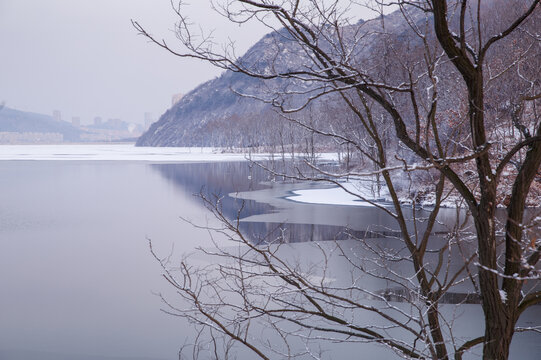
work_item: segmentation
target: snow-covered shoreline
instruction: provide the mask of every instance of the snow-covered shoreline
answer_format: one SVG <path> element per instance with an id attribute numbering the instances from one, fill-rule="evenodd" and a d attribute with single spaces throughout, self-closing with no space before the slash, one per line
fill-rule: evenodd
<path id="1" fill-rule="evenodd" d="M 372 207 L 377 205 L 386 206 L 392 206 L 392 200 L 386 186 L 382 185 L 378 194 L 376 196 L 376 182 L 374 181 L 351 179 L 346 182 L 342 182 L 338 185 L 321 188 L 299 189 L 291 191 L 292 195 L 285 198 L 295 202 L 315 204 Z M 399 194 L 399 200 L 402 205 L 408 207 L 414 206 L 417 208 L 430 209 L 435 207 L 435 194 L 429 193 L 424 195 L 416 203 L 410 198 Z M 441 202 L 440 207 L 445 208 L 465 208 L 464 202 L 457 195 L 449 196 Z"/>
<path id="2" fill-rule="evenodd" d="M 0 145 L 0 161 L 138 161 L 154 163 L 180 163 L 225 162 L 255 160 L 253 161 L 277 160 L 277 154 L 261 153 L 253 153 L 249 155 L 241 150 L 233 151 L 220 148 L 202 147 L 136 147 L 128 142 L 120 144 L 75 144 L 39 145 Z M 385 186 L 381 188 L 378 195 L 375 189 L 375 181 L 369 181 L 365 179 L 350 179 L 350 181 L 341 183 L 342 188 L 335 186 L 328 186 L 320 188 L 295 189 L 287 199 L 295 202 L 316 204 L 354 206 L 375 207 L 374 202 L 384 205 L 390 202 L 389 194 Z M 414 206 L 424 208 L 432 208 L 435 204 L 434 194 L 428 193 L 418 199 Z M 440 207 L 449 208 L 466 207 L 457 195 L 447 196 Z M 317 156 L 320 161 L 336 161 L 337 153 L 322 153 Z M 406 206 L 413 206 L 413 200 L 402 194 L 400 202 Z"/>

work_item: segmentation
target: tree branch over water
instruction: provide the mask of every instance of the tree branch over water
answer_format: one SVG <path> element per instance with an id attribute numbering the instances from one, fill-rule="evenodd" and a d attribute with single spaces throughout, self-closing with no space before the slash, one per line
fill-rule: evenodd
<path id="1" fill-rule="evenodd" d="M 134 21 L 137 32 L 176 56 L 196 58 L 268 84 L 266 93 L 246 94 L 238 89 L 236 93 L 272 104 L 285 122 L 301 130 L 284 137 L 285 126 L 276 122 L 269 133 L 278 133 L 281 150 L 291 149 L 293 159 L 303 153 L 309 166 L 302 169 L 292 160 L 294 172 L 272 170 L 275 176 L 328 182 L 344 187 L 340 177 L 349 179 L 356 174 L 369 174 L 378 195 L 385 188 L 387 205 L 400 235 L 391 249 L 364 237 L 354 237 L 358 253 L 337 242 L 329 249 L 317 244 L 319 264 L 290 261 L 283 245 L 284 234 L 255 243 L 239 230 L 240 217 L 231 221 L 220 211 L 220 201 L 203 200 L 224 226 L 220 231 L 236 246 L 203 253 L 219 259 L 215 265 L 196 269 L 183 262 L 179 274 L 167 273 L 166 277 L 192 307 L 177 313 L 212 331 L 211 341 L 216 342 L 216 332 L 243 345 L 260 357 L 323 357 L 322 344 L 368 342 L 385 345 L 404 358 L 461 359 L 464 353 L 483 343 L 483 359 L 507 359 L 520 315 L 528 307 L 538 303 L 539 253 L 538 221 L 526 208 L 541 197 L 541 130 L 539 74 L 541 48 L 539 0 L 523 0 L 482 2 L 478 0 L 427 0 L 391 2 L 398 10 L 390 15 L 382 13 L 388 3 L 375 1 L 369 6 L 380 11 L 376 20 L 354 21 L 351 14 L 362 5 L 355 1 L 279 1 L 227 0 L 220 3 L 223 14 L 234 22 L 259 21 L 274 30 L 257 56 L 236 57 L 230 45 L 217 52 L 211 38 L 194 36 L 180 5 L 174 7 L 179 19 L 176 34 L 185 50 L 175 50 Z M 454 327 L 461 319 L 443 312 L 441 304 L 464 285 L 477 295 L 484 315 L 484 335 L 473 339 L 458 339 Z M 347 162 L 330 171 L 317 163 L 318 145 L 347 153 Z M 330 278 L 330 259 L 338 253 L 350 268 L 349 283 L 339 286 Z M 442 224 L 440 208 L 452 199 L 466 210 L 472 222 L 457 217 L 454 224 Z M 388 285 L 384 292 L 362 286 L 365 279 L 376 279 Z M 265 333 L 273 333 L 278 342 L 260 341 Z M 433 234 L 436 227 L 448 229 L 444 236 Z M 377 319 L 374 323 L 366 322 L 365 312 Z M 295 54 L 295 61 L 284 61 L 286 54 Z M 415 211 L 429 200 L 425 213 Z M 498 206 L 505 207 L 505 217 L 499 215 Z M 403 205 L 407 198 L 412 208 Z"/>

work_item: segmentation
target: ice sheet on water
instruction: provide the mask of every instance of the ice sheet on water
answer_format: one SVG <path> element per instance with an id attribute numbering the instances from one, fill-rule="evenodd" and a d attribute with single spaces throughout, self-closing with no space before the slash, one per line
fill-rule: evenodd
<path id="1" fill-rule="evenodd" d="M 67 160 L 116 161 L 143 161 L 166 162 L 199 162 L 222 161 L 238 161 L 245 160 L 246 156 L 242 153 L 223 153 L 219 150 L 212 148 L 184 148 L 162 147 L 136 147 L 132 144 L 62 144 L 58 145 L 0 145 L 0 160 Z"/>
<path id="2" fill-rule="evenodd" d="M 337 205 L 362 206 L 370 207 L 375 205 L 367 201 L 378 201 L 378 198 L 385 197 L 388 193 L 385 188 L 381 189 L 380 196 L 375 196 L 373 188 L 370 183 L 356 181 L 341 183 L 341 187 L 337 186 L 329 188 L 317 189 L 309 189 L 292 191 L 294 195 L 288 197 L 289 200 L 306 203 Z"/>

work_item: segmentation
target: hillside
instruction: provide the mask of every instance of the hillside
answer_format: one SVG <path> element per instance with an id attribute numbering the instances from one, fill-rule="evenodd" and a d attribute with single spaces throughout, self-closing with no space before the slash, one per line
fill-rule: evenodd
<path id="1" fill-rule="evenodd" d="M 287 103 L 288 107 L 297 106 L 322 90 L 310 82 L 280 78 L 265 81 L 228 70 L 218 77 L 202 84 L 187 94 L 177 103 L 163 114 L 137 141 L 137 146 L 251 146 L 268 145 L 276 142 L 276 120 L 279 116 L 275 112 L 269 101 Z M 257 73 L 270 74 L 282 71 L 304 71 L 309 61 L 305 53 L 284 29 L 265 35 L 237 61 Z M 381 20 L 360 21 L 346 28 L 346 32 L 353 42 L 359 31 L 363 34 L 362 39 L 356 47 L 358 50 L 354 57 L 360 62 L 375 57 L 379 60 L 378 47 L 380 40 Z M 386 30 L 395 33 L 403 42 L 413 46 L 420 46 L 420 42 L 409 30 L 409 26 L 399 12 L 386 15 Z M 320 101 L 314 101 L 312 107 L 319 114 L 323 113 L 324 104 Z M 424 16 L 419 13 L 411 15 L 415 21 L 423 21 Z M 286 93 L 292 96 L 279 96 Z M 265 99 L 265 102 L 252 98 Z M 238 96 L 245 93 L 248 97 Z"/>
<path id="2" fill-rule="evenodd" d="M 79 141 L 80 137 L 83 132 L 66 122 L 54 120 L 51 116 L 29 112 L 22 111 L 5 107 L 0 110 L 0 133 L 22 133 L 45 134 L 49 134 L 56 139 L 61 139 L 61 141 Z"/>
<path id="3" fill-rule="evenodd" d="M 265 97 L 265 89 L 277 89 L 294 86 L 302 86 L 302 84 L 294 84 L 290 81 L 280 79 L 263 82 L 240 73 L 226 71 L 221 76 L 206 82 L 187 94 L 175 105 L 160 117 L 159 121 L 153 124 L 147 132 L 141 136 L 137 143 L 138 146 L 247 146 L 253 143 L 253 136 L 261 129 L 256 123 L 264 122 L 262 114 L 271 114 L 271 106 L 260 101 L 240 96 L 234 92 Z M 264 69 L 269 66 L 277 64 L 282 67 L 291 64 L 298 64 L 299 58 L 296 51 L 287 51 L 295 48 L 295 44 L 282 33 L 273 33 L 265 36 L 249 50 L 239 61 L 246 63 L 252 68 Z M 273 63 L 267 60 L 276 55 L 274 46 L 278 41 L 280 45 L 280 50 Z"/>
<path id="4" fill-rule="evenodd" d="M 269 103 L 284 103 L 291 108 L 303 103 L 321 91 L 329 91 L 320 83 L 288 78 L 277 78 L 265 81 L 227 70 L 220 76 L 197 87 L 161 116 L 137 142 L 137 146 L 274 146 L 288 144 L 302 144 L 307 142 L 306 135 L 299 135 L 299 129 L 293 129 L 279 120 L 280 116 Z M 355 45 L 348 61 L 354 68 L 369 69 L 373 81 L 397 85 L 407 81 L 403 64 L 414 64 L 423 58 L 424 49 L 422 41 L 412 30 L 412 26 L 425 29 L 431 20 L 419 11 L 411 10 L 408 23 L 399 11 L 389 14 L 382 20 L 361 21 L 343 28 L 343 42 Z M 260 74 L 275 74 L 283 70 L 302 72 L 307 70 L 311 73 L 324 70 L 307 67 L 313 63 L 284 29 L 265 36 L 237 60 L 246 68 Z M 442 136 L 454 137 L 464 124 L 459 113 L 464 105 L 464 85 L 460 80 L 460 76 L 448 61 L 441 61 L 436 69 L 439 90 L 438 97 L 438 113 L 444 118 L 440 123 Z M 487 90 L 487 111 L 494 120 L 509 117 L 510 105 L 501 99 L 502 94 L 516 94 L 523 89 L 509 80 L 512 76 L 504 71 L 512 41 L 495 47 L 487 56 L 492 70 L 503 72 Z M 349 134 L 356 132 L 359 125 L 349 119 L 354 115 L 348 114 L 341 99 L 335 92 L 312 102 L 310 107 L 295 116 L 302 122 L 320 121 L 319 128 L 324 130 L 337 129 Z M 396 93 L 393 99 L 395 106 L 408 115 L 407 119 L 413 127 L 414 116 L 409 97 Z M 414 75 L 419 77 L 416 86 L 419 94 L 429 93 L 432 86 L 422 71 L 422 66 L 412 65 Z M 525 63 L 521 69 L 535 75 L 535 66 Z M 331 44 L 319 44 L 328 49 L 330 53 L 340 57 L 340 51 L 334 51 Z M 487 17 L 495 8 L 500 5 L 485 4 Z M 518 52 L 524 46 L 514 40 L 513 51 Z M 430 100 L 427 96 L 419 106 L 428 108 Z M 429 31 L 426 36 L 431 43 L 435 35 Z M 374 109 L 381 116 L 387 116 L 378 109 Z M 498 22 L 488 25 L 498 28 Z M 397 145 L 392 139 L 388 146 Z M 250 95 L 243 98 L 238 93 Z M 536 27 L 533 21 L 529 25 Z M 254 97 L 268 101 L 256 100 Z"/>

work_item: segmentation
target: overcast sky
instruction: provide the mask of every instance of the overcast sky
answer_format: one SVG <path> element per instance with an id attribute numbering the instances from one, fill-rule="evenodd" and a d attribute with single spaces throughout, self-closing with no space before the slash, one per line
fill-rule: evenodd
<path id="1" fill-rule="evenodd" d="M 80 116 L 82 123 L 90 123 L 96 115 L 105 119 L 120 118 L 125 121 L 142 123 L 146 112 L 151 112 L 156 119 L 170 107 L 172 94 L 186 93 L 201 83 L 220 74 L 220 70 L 199 61 L 177 58 L 153 45 L 137 34 L 129 19 L 137 20 L 156 36 L 170 39 L 170 43 L 174 43 L 173 29 L 176 20 L 168 0 L 0 0 L 0 102 L 12 108 L 52 115 L 52 110 L 61 110 L 63 120 L 70 121 L 73 116 Z M 237 53 L 242 54 L 269 30 L 255 22 L 241 28 L 228 22 L 210 10 L 207 0 L 192 0 L 189 12 L 192 21 L 208 29 L 215 29 L 224 41 L 226 36 L 236 40 Z"/>
<path id="2" fill-rule="evenodd" d="M 80 116 L 83 123 L 90 123 L 96 115 L 106 118 L 118 118 L 132 122 L 143 122 L 144 112 L 152 112 L 157 119 L 171 104 L 171 96 L 176 93 L 186 93 L 202 82 L 219 75 L 219 70 L 201 62 L 177 58 L 148 43 L 142 36 L 138 36 L 129 19 L 138 20 L 156 36 L 170 38 L 174 44 L 172 30 L 176 20 L 168 0 L 0 0 L 0 103 L 4 101 L 6 106 L 22 110 L 50 114 L 56 109 L 61 110 L 63 119 L 70 121 L 72 116 Z M 191 13 L 193 22 L 201 22 L 203 27 L 217 28 L 221 34 L 228 33 L 236 39 L 240 51 L 244 51 L 266 33 L 266 29 L 256 24 L 239 29 L 212 12 L 204 0 L 192 0 Z"/>

